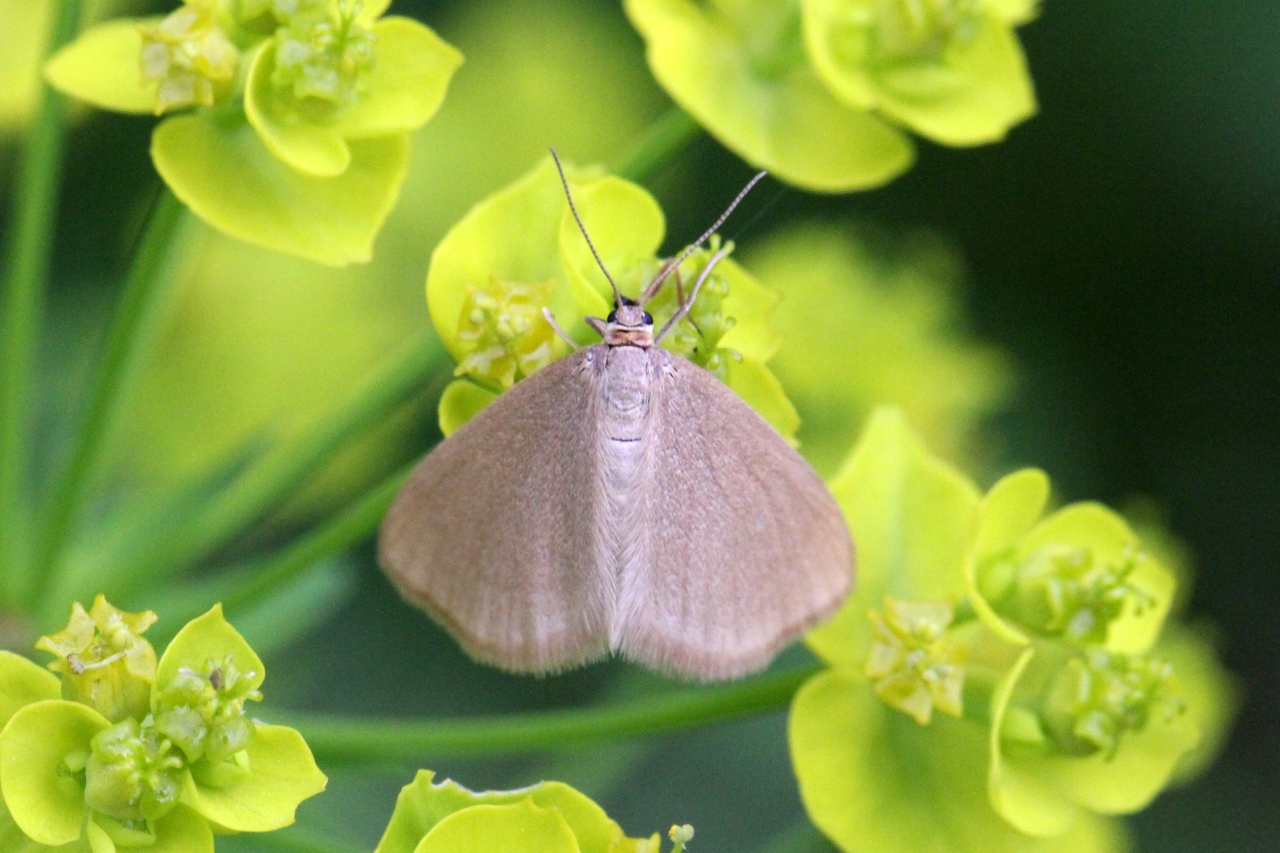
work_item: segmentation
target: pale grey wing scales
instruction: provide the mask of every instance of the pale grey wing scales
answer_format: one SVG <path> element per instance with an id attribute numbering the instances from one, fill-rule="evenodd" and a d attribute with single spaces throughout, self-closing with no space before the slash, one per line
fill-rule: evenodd
<path id="1" fill-rule="evenodd" d="M 852 542 L 840 511 L 821 479 L 763 418 L 713 375 L 679 357 L 655 351 L 651 387 L 652 426 L 647 449 L 646 510 L 648 559 L 624 567 L 620 581 L 619 624 L 614 627 L 623 655 L 653 667 L 700 680 L 731 678 L 765 667 L 780 649 L 831 614 L 848 594 L 853 574 Z"/>
<path id="2" fill-rule="evenodd" d="M 611 578 L 601 578 L 592 523 L 597 476 L 595 415 L 598 398 L 587 362 L 588 350 L 580 350 L 523 379 L 433 451 L 416 467 L 384 519 L 379 542 L 379 560 L 403 596 L 442 623 L 472 656 L 506 669 L 533 672 L 557 671 L 608 654 L 608 629 L 614 594 Z"/>

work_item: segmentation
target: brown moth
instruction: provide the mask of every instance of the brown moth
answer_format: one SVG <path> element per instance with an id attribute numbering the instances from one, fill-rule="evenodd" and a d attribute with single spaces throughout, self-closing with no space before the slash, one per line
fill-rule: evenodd
<path id="1" fill-rule="evenodd" d="M 635 302 L 614 291 L 615 307 L 606 320 L 586 318 L 604 341 L 575 351 L 519 382 L 431 452 L 414 470 L 385 517 L 379 540 L 379 560 L 402 595 L 446 627 L 472 657 L 508 670 L 531 673 L 555 672 L 614 653 L 661 671 L 703 681 L 734 678 L 767 666 L 776 653 L 833 612 L 845 597 L 852 581 L 852 545 L 842 514 L 819 477 L 767 422 L 710 372 L 657 345 L 690 308 L 699 288 L 728 250 L 713 254 L 677 313 L 657 332 L 644 304 L 681 261 L 717 229 L 763 172 L 759 174 L 704 236 L 661 272 Z"/>

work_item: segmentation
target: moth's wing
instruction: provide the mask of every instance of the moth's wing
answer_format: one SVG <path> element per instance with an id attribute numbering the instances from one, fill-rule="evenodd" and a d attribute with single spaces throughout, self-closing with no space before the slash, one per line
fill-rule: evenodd
<path id="1" fill-rule="evenodd" d="M 821 479 L 763 418 L 713 375 L 677 356 L 656 352 L 651 387 L 652 420 L 646 481 L 648 560 L 624 567 L 619 607 L 621 650 L 626 657 L 682 676 L 702 680 L 733 678 L 765 667 L 779 650 L 832 613 L 848 594 L 853 574 L 852 544 L 842 514 Z"/>
<path id="2" fill-rule="evenodd" d="M 515 385 L 422 460 L 399 493 L 383 523 L 379 543 L 380 562 L 403 596 L 443 624 L 473 657 L 509 670 L 538 673 L 559 670 L 606 654 L 613 589 L 600 581 L 592 524 L 596 477 L 595 416 L 598 398 L 585 349 L 550 364 Z"/>

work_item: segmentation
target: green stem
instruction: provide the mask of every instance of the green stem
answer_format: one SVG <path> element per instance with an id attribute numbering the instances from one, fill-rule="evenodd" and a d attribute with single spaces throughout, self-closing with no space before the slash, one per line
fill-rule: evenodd
<path id="1" fill-rule="evenodd" d="M 17 567 L 28 559 L 19 543 L 26 543 L 24 517 L 28 503 L 25 492 L 26 466 L 29 457 L 31 389 L 33 385 L 38 328 L 46 297 L 48 271 L 54 235 L 56 205 L 61 185 L 61 166 L 66 135 L 65 98 L 47 86 L 42 86 L 38 108 L 22 151 L 15 194 L 15 211 L 11 241 L 6 248 L 0 327 L 3 350 L 0 354 L 0 594 L 7 605 L 18 604 L 26 574 Z M 45 51 L 50 54 L 74 38 L 81 16 L 81 0 L 58 0 Z"/>
<path id="2" fill-rule="evenodd" d="M 644 183 L 652 179 L 661 168 L 690 144 L 701 133 L 701 126 L 678 106 L 674 106 L 655 123 L 646 135 L 615 168 L 615 174 L 637 183 Z"/>
<path id="3" fill-rule="evenodd" d="M 71 455 L 55 485 L 32 566 L 35 575 L 31 599 L 38 602 L 51 585 L 59 559 L 91 495 L 141 363 L 153 341 L 173 287 L 187 217 L 185 206 L 165 187 L 151 211 L 131 264 L 116 312 L 106 338 L 88 403 L 72 442 Z"/>
<path id="4" fill-rule="evenodd" d="M 140 584 L 171 573 L 206 556 L 284 503 L 306 480 L 320 470 L 346 442 L 383 422 L 392 411 L 423 390 L 424 383 L 441 364 L 443 352 L 435 336 L 427 335 L 414 343 L 391 367 L 377 376 L 348 405 L 325 417 L 301 435 L 288 440 L 214 497 L 170 537 L 162 538 L 124 563 L 112 566 L 112 576 L 121 587 Z M 361 518 L 368 518 L 373 504 L 363 508 Z"/>
<path id="5" fill-rule="evenodd" d="M 407 467 L 388 478 L 340 514 L 319 526 L 259 567 L 256 572 L 222 600 L 224 608 L 232 619 L 238 610 L 249 607 L 291 582 L 308 569 L 329 556 L 359 543 L 375 531 L 411 469 Z"/>
<path id="6" fill-rule="evenodd" d="M 423 757 L 531 752 L 567 745 L 581 746 L 628 737 L 694 728 L 759 712 L 784 710 L 800 686 L 820 669 L 807 667 L 759 677 L 751 680 L 718 687 L 683 690 L 610 707 L 543 712 L 482 718 L 403 721 L 281 714 L 283 722 L 300 730 L 319 762 L 334 765 L 408 761 Z"/>

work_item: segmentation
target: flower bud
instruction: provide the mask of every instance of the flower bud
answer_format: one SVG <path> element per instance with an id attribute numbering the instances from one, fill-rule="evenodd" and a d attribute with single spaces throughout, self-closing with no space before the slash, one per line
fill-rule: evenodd
<path id="1" fill-rule="evenodd" d="M 981 26 L 982 14 L 981 0 L 879 0 L 876 6 L 873 56 L 882 61 L 939 60 L 952 45 L 963 45 L 973 40 Z"/>
<path id="2" fill-rule="evenodd" d="M 229 656 L 220 661 L 208 661 L 202 672 L 184 668 L 170 681 L 158 689 L 155 699 L 155 728 L 178 746 L 191 762 L 204 757 L 215 764 L 245 748 L 253 736 L 253 723 L 244 716 L 244 702 L 260 701 L 263 695 L 251 684 L 254 673 L 242 673 Z"/>
<path id="3" fill-rule="evenodd" d="M 555 332 L 540 311 L 551 299 L 555 282 L 535 283 L 501 281 L 495 276 L 491 276 L 489 285 L 483 289 L 468 284 L 457 332 L 457 340 L 469 350 L 455 369 L 456 376 L 468 375 L 484 384 L 505 389 L 549 363 L 555 358 Z"/>
<path id="4" fill-rule="evenodd" d="M 177 803 L 182 789 L 182 772 L 185 766 L 181 758 L 172 748 L 172 744 L 156 730 L 149 719 L 143 725 L 133 719 L 129 719 L 101 732 L 92 739 L 85 772 L 85 800 L 91 808 L 123 822 L 156 820 L 168 813 Z"/>
<path id="5" fill-rule="evenodd" d="M 1186 711 L 1186 704 L 1179 692 L 1171 664 L 1155 657 L 1130 657 L 1091 649 L 1085 657 L 1071 659 L 1053 680 L 1046 701 L 1045 718 L 1051 735 L 1061 750 L 1074 755 L 1104 754 L 1109 758 L 1119 750 L 1124 735 L 1142 731 L 1155 714 L 1169 722 Z"/>
<path id="6" fill-rule="evenodd" d="M 291 95 L 296 101 L 324 108 L 340 107 L 353 101 L 359 93 L 359 77 L 374 65 L 376 36 L 356 19 L 361 5 L 339 1 L 336 10 L 327 4 L 298 10 L 279 32 L 276 64 L 272 80 L 277 90 Z"/>
<path id="7" fill-rule="evenodd" d="M 157 24 L 140 26 L 143 44 L 140 58 L 143 81 L 158 83 L 156 114 L 191 106 L 212 106 L 217 98 L 229 91 L 239 63 L 239 52 L 216 21 L 217 5 L 207 0 L 190 0 Z"/>
<path id="8" fill-rule="evenodd" d="M 49 669 L 62 675 L 62 698 L 92 707 L 113 723 L 129 717 L 140 719 L 148 713 L 151 690 L 156 671 L 156 657 L 153 647 L 141 636 L 156 620 L 155 613 L 148 611 L 132 614 L 118 610 L 99 595 L 89 613 L 78 603 L 74 604 L 68 626 L 60 632 L 40 638 L 35 647 L 56 654 L 59 658 L 49 664 Z"/>

